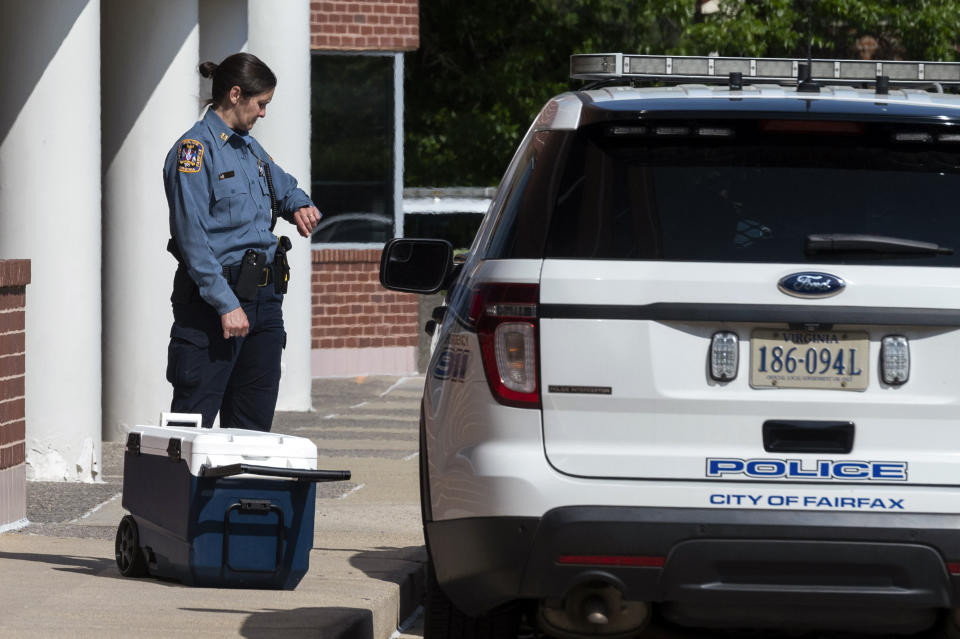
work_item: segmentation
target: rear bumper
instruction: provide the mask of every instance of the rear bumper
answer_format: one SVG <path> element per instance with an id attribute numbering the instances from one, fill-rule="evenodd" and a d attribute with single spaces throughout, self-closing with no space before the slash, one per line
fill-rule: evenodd
<path id="1" fill-rule="evenodd" d="M 480 614 L 512 599 L 560 598 L 581 582 L 601 580 L 618 585 L 626 599 L 667 603 L 676 622 L 700 625 L 696 611 L 775 610 L 779 607 L 918 610 L 960 606 L 960 578 L 950 575 L 946 563 L 960 560 L 960 516 L 854 513 L 583 506 L 556 508 L 540 518 L 477 518 L 431 522 L 425 525 L 429 548 L 441 587 L 457 606 L 469 614 Z M 561 555 L 596 556 L 663 557 L 662 568 L 557 563 Z"/>

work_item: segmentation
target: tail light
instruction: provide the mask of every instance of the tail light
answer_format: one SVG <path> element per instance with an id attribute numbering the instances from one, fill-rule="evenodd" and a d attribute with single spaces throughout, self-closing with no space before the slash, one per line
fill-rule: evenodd
<path id="1" fill-rule="evenodd" d="M 525 408 L 540 408 L 540 399 L 537 360 L 537 313 L 538 285 L 532 284 L 483 283 L 473 290 L 468 321 L 477 330 L 485 373 L 492 393 L 499 402 L 506 405 Z"/>

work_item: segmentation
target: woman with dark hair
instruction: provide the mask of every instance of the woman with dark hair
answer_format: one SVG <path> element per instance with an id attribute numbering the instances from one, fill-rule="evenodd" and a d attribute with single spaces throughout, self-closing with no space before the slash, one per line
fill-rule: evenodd
<path id="1" fill-rule="evenodd" d="M 204 117 L 176 141 L 165 159 L 164 182 L 170 213 L 171 243 L 167 246 L 178 260 L 172 299 L 174 318 L 168 351 L 167 379 L 173 386 L 172 412 L 203 414 L 203 427 L 211 427 L 218 410 L 222 427 L 270 430 L 280 381 L 280 355 L 286 341 L 281 306 L 289 274 L 285 255 L 291 242 L 272 233 L 278 215 L 295 225 L 302 236 L 308 238 L 322 216 L 292 176 L 283 171 L 249 133 L 258 119 L 264 117 L 277 85 L 276 75 L 261 61 L 249 53 L 237 53 L 216 64 L 207 61 L 199 66 L 202 76 L 212 79 L 212 97 Z"/>

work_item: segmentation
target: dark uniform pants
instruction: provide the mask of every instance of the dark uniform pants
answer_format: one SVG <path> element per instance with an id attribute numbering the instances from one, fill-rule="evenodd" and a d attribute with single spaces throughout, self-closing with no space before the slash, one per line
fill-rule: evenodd
<path id="1" fill-rule="evenodd" d="M 279 388 L 281 353 L 286 340 L 281 308 L 283 295 L 275 292 L 273 286 L 258 288 L 258 298 L 241 304 L 251 326 L 247 336 L 224 339 L 220 318 L 215 309 L 198 297 L 190 303 L 173 303 L 174 320 L 168 352 L 167 379 L 174 387 L 171 411 L 185 413 L 202 413 L 202 427 L 212 427 L 216 413 L 220 411 L 220 426 L 224 428 L 239 428 L 269 431 L 271 427 Z"/>

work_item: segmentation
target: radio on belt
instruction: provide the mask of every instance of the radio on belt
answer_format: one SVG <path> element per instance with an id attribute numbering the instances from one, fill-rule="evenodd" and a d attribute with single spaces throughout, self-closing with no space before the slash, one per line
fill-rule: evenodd
<path id="1" fill-rule="evenodd" d="M 294 589 L 307 571 L 314 530 L 315 483 L 350 479 L 350 471 L 317 470 L 317 448 L 308 438 L 240 429 L 201 429 L 201 415 L 163 413 L 160 426 L 135 426 L 128 435 L 125 453 L 122 506 L 131 513 L 121 520 L 116 537 L 116 560 L 122 575 L 132 577 L 151 575 L 198 586 Z"/>

